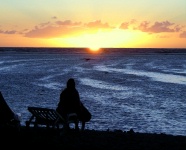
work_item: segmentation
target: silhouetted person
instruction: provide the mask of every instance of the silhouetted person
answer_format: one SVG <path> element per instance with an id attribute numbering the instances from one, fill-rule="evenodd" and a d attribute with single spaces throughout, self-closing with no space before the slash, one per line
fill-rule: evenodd
<path id="1" fill-rule="evenodd" d="M 60 100 L 56 109 L 56 111 L 60 114 L 66 119 L 67 119 L 68 114 L 72 113 L 76 113 L 78 117 L 78 120 L 82 122 L 82 128 L 80 129 L 84 130 L 85 126 L 85 122 L 87 122 L 91 119 L 91 115 L 90 113 L 84 106 L 80 100 L 79 92 L 77 90 L 75 86 L 75 82 L 73 78 L 71 78 L 67 81 L 66 88 L 61 92 L 60 96 Z"/>

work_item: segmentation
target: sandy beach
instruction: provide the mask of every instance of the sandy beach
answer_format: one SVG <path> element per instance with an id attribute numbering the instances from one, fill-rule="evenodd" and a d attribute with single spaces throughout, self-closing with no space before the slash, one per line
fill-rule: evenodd
<path id="1" fill-rule="evenodd" d="M 35 149 L 40 148 L 45 149 L 43 148 L 62 149 L 115 149 L 120 150 L 118 149 L 133 150 L 186 150 L 186 136 L 178 136 L 162 134 L 158 134 L 154 133 L 155 134 L 145 133 L 138 133 L 132 130 L 128 131 L 123 131 L 119 130 L 113 131 L 98 131 L 94 130 L 76 131 L 72 129 L 67 132 L 63 132 L 61 128 L 60 130 L 54 129 L 47 129 L 44 127 L 35 128 L 31 127 L 32 128 L 27 128 L 22 125 L 19 131 L 11 129 L 1 129 L 1 142 L 3 147 L 10 148 L 15 148 L 24 149 L 31 148 Z"/>

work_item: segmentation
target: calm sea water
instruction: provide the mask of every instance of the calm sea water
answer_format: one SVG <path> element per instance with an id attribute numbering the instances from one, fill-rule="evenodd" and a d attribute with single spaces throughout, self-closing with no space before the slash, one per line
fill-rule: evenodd
<path id="1" fill-rule="evenodd" d="M 65 87 L 67 79 L 71 77 L 75 78 L 80 96 L 82 101 L 92 114 L 92 119 L 86 126 L 87 129 L 103 130 L 114 130 L 116 129 L 126 131 L 132 129 L 136 132 L 157 133 L 161 133 L 177 135 L 186 135 L 186 49 L 103 49 L 98 53 L 91 53 L 87 50 L 82 48 L 77 49 L 43 48 L 26 48 L 22 49 L 18 48 L 0 48 L 0 89 L 5 99 L 11 108 L 17 113 L 21 113 L 21 121 L 24 126 L 26 121 L 30 117 L 30 113 L 26 110 L 28 106 L 36 106 L 52 108 L 56 108 L 61 90 Z"/>

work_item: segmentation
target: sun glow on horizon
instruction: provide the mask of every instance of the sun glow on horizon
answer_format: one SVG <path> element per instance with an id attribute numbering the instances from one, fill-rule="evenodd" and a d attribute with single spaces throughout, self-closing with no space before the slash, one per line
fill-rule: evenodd
<path id="1" fill-rule="evenodd" d="M 66 43 L 69 43 L 66 45 L 70 45 L 73 47 L 86 47 L 90 49 L 92 51 L 98 51 L 101 49 L 99 48 L 112 47 L 131 47 L 135 46 L 135 44 L 139 43 L 138 41 L 144 38 L 146 38 L 145 37 L 144 33 L 134 32 L 134 31 L 132 32 L 129 30 L 124 31 L 119 29 L 115 30 L 109 31 L 100 31 L 96 33 L 88 34 L 89 33 L 83 34 L 79 34 L 78 36 L 70 37 L 65 40 Z M 60 47 L 60 39 L 58 39 L 58 44 Z M 63 41 L 64 43 L 64 38 Z"/>
<path id="2" fill-rule="evenodd" d="M 99 51 L 99 50 L 102 48 L 98 47 L 94 46 L 96 47 L 89 47 L 89 50 L 95 52 Z"/>

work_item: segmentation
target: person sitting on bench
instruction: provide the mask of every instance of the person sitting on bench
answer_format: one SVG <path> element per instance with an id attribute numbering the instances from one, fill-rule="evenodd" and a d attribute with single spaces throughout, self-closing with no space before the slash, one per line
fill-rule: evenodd
<path id="1" fill-rule="evenodd" d="M 86 122 L 90 121 L 91 117 L 91 113 L 88 110 L 83 104 L 80 100 L 79 92 L 77 90 L 75 85 L 75 81 L 73 78 L 69 78 L 66 84 L 66 88 L 63 90 L 62 91 L 60 95 L 60 99 L 58 105 L 56 109 L 57 112 L 67 120 L 68 114 L 72 113 L 76 113 L 78 117 L 78 120 L 82 122 L 82 126 L 81 129 L 84 130 L 85 126 L 85 122 Z M 77 125 L 76 128 L 77 129 L 79 129 Z"/>

